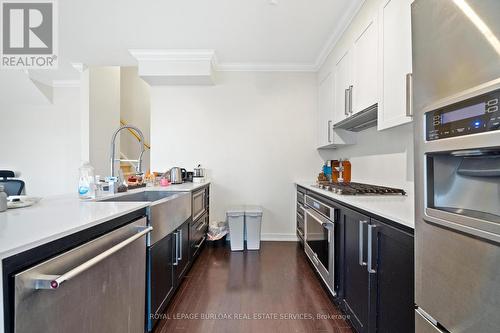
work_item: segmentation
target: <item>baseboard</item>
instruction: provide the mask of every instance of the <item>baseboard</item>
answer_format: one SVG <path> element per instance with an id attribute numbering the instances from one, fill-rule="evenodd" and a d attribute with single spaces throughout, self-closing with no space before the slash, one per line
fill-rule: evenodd
<path id="1" fill-rule="evenodd" d="M 273 233 L 272 233 L 262 233 L 261 236 L 261 240 L 264 241 L 294 241 L 294 242 L 298 241 L 296 234 Z"/>

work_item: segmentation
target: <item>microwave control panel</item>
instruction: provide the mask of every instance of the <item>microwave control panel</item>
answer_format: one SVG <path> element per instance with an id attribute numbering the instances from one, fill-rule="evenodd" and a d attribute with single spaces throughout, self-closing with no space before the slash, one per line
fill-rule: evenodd
<path id="1" fill-rule="evenodd" d="M 500 96 L 500 89 L 462 101 L 434 110 L 426 112 L 425 116 L 426 130 L 426 140 L 429 141 L 478 133 L 499 130 L 500 128 L 500 106 L 499 102 Z"/>

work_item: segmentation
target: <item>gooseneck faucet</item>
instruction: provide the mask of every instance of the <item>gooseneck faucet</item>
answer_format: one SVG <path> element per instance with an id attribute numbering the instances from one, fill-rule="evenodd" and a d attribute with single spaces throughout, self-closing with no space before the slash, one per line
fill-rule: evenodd
<path id="1" fill-rule="evenodd" d="M 114 177 L 115 175 L 115 161 L 124 162 L 137 162 L 136 168 L 136 172 L 139 176 L 143 174 L 142 169 L 142 160 L 145 149 L 144 140 L 144 136 L 141 130 L 134 126 L 129 125 L 125 125 L 120 127 L 114 132 L 112 136 L 110 153 L 111 167 L 111 176 Z M 134 131 L 138 134 L 140 138 L 140 143 L 141 151 L 139 156 L 137 160 L 127 160 L 118 158 L 117 160 L 115 157 L 115 143 L 118 133 L 125 129 L 129 129 Z"/>

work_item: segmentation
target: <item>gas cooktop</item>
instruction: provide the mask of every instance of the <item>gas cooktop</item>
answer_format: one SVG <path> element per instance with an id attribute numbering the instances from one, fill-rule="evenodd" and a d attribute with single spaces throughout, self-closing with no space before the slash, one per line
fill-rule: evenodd
<path id="1" fill-rule="evenodd" d="M 387 187 L 367 184 L 351 182 L 349 183 L 332 183 L 322 182 L 312 186 L 322 189 L 330 191 L 337 194 L 346 195 L 406 195 L 405 191 L 401 189 Z"/>

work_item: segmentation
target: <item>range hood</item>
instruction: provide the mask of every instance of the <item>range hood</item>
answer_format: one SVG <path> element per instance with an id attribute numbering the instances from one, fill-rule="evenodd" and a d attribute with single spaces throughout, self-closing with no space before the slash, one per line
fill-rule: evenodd
<path id="1" fill-rule="evenodd" d="M 377 125 L 377 115 L 378 105 L 374 104 L 366 109 L 351 116 L 333 125 L 333 129 L 342 129 L 354 132 L 358 132 L 363 130 Z"/>

